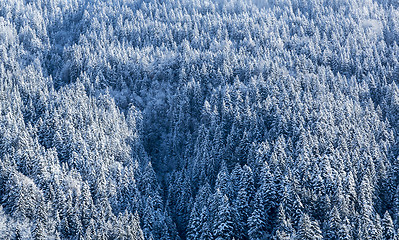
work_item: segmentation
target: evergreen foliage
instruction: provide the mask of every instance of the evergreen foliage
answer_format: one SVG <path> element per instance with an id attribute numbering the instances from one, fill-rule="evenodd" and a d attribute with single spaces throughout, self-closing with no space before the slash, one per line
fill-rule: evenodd
<path id="1" fill-rule="evenodd" d="M 399 222 L 399 2 L 392 0 L 230 0 L 195 1 L 191 0 L 72 0 L 2 0 L 0 4 L 0 239 L 257 239 L 398 239 Z"/>

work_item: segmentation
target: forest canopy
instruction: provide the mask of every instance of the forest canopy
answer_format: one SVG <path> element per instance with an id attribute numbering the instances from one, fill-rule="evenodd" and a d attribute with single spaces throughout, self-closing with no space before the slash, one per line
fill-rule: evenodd
<path id="1" fill-rule="evenodd" d="M 2 0 L 0 4 L 0 239 L 216 239 L 285 240 L 292 239 L 397 239 L 399 224 L 399 87 L 399 1 L 395 0 L 158 0 Z"/>

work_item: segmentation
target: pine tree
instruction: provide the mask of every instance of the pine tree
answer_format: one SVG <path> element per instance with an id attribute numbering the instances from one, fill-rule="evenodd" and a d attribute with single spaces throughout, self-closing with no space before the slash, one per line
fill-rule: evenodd
<path id="1" fill-rule="evenodd" d="M 95 239 L 97 235 L 96 230 L 96 224 L 95 224 L 93 219 L 91 219 L 87 227 L 86 228 L 85 232 L 84 239 Z"/>
<path id="2" fill-rule="evenodd" d="M 238 193 L 237 198 L 234 204 L 235 204 L 236 214 L 236 221 L 237 225 L 236 230 L 238 232 L 237 235 L 240 239 L 246 236 L 248 231 L 248 227 L 247 222 L 250 215 L 250 207 L 249 203 L 250 201 L 249 197 L 247 193 L 244 189 L 240 189 Z"/>
<path id="3" fill-rule="evenodd" d="M 327 219 L 325 234 L 325 238 L 335 240 L 340 239 L 339 233 L 341 232 L 341 220 L 337 207 L 334 206 Z"/>
<path id="4" fill-rule="evenodd" d="M 257 240 L 264 239 L 267 233 L 267 223 L 268 217 L 265 211 L 261 209 L 257 208 L 255 208 L 248 220 L 249 231 L 248 232 L 249 236 L 251 240 Z"/>
<path id="5" fill-rule="evenodd" d="M 207 217 L 208 212 L 206 211 L 208 204 L 208 199 L 210 198 L 211 194 L 211 190 L 209 184 L 206 183 L 205 185 L 201 187 L 196 197 L 196 199 L 193 207 L 192 208 L 190 216 L 190 221 L 188 226 L 187 237 L 189 239 L 198 239 L 201 235 L 202 228 L 208 218 Z"/>
<path id="6" fill-rule="evenodd" d="M 187 239 L 191 240 L 194 239 L 198 239 L 200 234 L 201 228 L 201 213 L 202 212 L 198 211 L 197 207 L 194 207 L 191 212 L 190 217 L 190 222 L 188 226 L 187 235 Z"/>
<path id="7" fill-rule="evenodd" d="M 352 240 L 353 238 L 351 229 L 351 225 L 347 217 L 345 217 L 343 221 L 339 232 L 338 233 L 339 239 L 348 240 Z"/>
<path id="8" fill-rule="evenodd" d="M 234 200 L 237 196 L 237 194 L 240 189 L 241 179 L 242 173 L 242 169 L 240 165 L 240 164 L 237 163 L 231 173 L 231 181 L 232 193 L 232 197 Z"/>
<path id="9" fill-rule="evenodd" d="M 214 235 L 214 231 L 213 224 L 211 220 L 211 216 L 206 207 L 203 207 L 202 211 L 201 212 L 201 216 L 200 220 L 201 224 L 201 229 L 198 236 L 199 236 L 199 239 L 203 239 L 208 240 L 215 239 Z"/>
<path id="10" fill-rule="evenodd" d="M 249 204 L 251 204 L 252 200 L 253 200 L 255 188 L 254 185 L 254 178 L 252 169 L 249 166 L 245 165 L 244 165 L 242 169 L 242 176 L 240 182 L 240 189 L 244 189 L 246 192 L 248 196 L 249 200 Z"/>
<path id="11" fill-rule="evenodd" d="M 297 235 L 296 239 L 308 240 L 306 239 L 312 240 L 323 239 L 318 223 L 314 221 L 312 221 L 306 213 L 303 213 L 303 214 L 299 222 Z"/>
<path id="12" fill-rule="evenodd" d="M 139 240 L 144 240 L 144 237 L 143 232 L 140 226 L 140 220 L 137 212 L 133 213 L 135 214 L 130 214 L 131 217 L 129 223 L 130 225 L 128 231 L 132 237 L 132 239 Z"/>
<path id="13" fill-rule="evenodd" d="M 218 205 L 217 206 L 217 211 L 215 216 L 214 229 L 214 235 L 216 240 L 232 239 L 234 235 L 233 231 L 234 227 L 232 209 L 229 202 L 228 198 L 226 195 L 222 195 L 222 192 L 218 189 L 217 189 L 215 194 L 215 200 Z"/>
<path id="14" fill-rule="evenodd" d="M 255 196 L 255 200 L 254 207 L 266 211 L 267 215 L 269 219 L 267 221 L 268 231 L 270 231 L 271 224 L 270 220 L 275 218 L 279 204 L 280 198 L 278 191 L 278 186 L 275 181 L 276 179 L 274 175 L 270 171 L 268 164 L 265 162 L 261 172 L 260 181 L 260 186 Z"/>
<path id="15" fill-rule="evenodd" d="M 187 226 L 189 223 L 189 217 L 190 206 L 189 204 L 192 198 L 190 185 L 187 172 L 186 171 L 182 171 L 174 174 L 171 179 L 168 191 L 168 207 L 171 209 L 172 217 L 177 226 L 177 228 L 183 238 L 185 238 Z"/>
<path id="16" fill-rule="evenodd" d="M 32 233 L 33 239 L 38 240 L 44 240 L 48 238 L 47 234 L 45 232 L 45 228 L 41 222 L 40 221 L 36 221 L 34 225 L 33 231 Z"/>
<path id="17" fill-rule="evenodd" d="M 82 191 L 80 201 L 81 218 L 82 226 L 85 230 L 89 224 L 91 219 L 92 219 L 92 213 L 93 203 L 91 195 L 89 188 L 87 184 L 83 184 L 82 189 Z"/>
<path id="18" fill-rule="evenodd" d="M 232 194 L 232 188 L 231 184 L 230 175 L 229 173 L 226 165 L 225 162 L 222 162 L 222 165 L 220 170 L 218 174 L 215 186 L 216 189 L 220 189 L 218 190 L 224 195 L 231 198 Z"/>
<path id="19" fill-rule="evenodd" d="M 273 239 L 278 240 L 287 240 L 291 238 L 291 234 L 293 234 L 294 230 L 291 225 L 290 220 L 286 217 L 284 209 L 282 204 L 280 204 L 277 215 L 275 231 L 273 238 Z"/>
<path id="20" fill-rule="evenodd" d="M 386 211 L 382 220 L 382 227 L 383 235 L 383 239 L 389 240 L 393 240 L 397 238 L 396 237 L 393 222 L 391 217 L 388 211 Z"/>
<path id="21" fill-rule="evenodd" d="M 296 192 L 290 192 L 290 193 L 287 205 L 287 211 L 290 211 L 290 217 L 294 226 L 298 226 L 301 217 L 302 217 L 304 209 L 304 207 L 300 198 Z"/>

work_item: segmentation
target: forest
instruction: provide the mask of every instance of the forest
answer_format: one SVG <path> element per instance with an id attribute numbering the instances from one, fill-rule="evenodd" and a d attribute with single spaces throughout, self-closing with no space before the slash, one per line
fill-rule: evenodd
<path id="1" fill-rule="evenodd" d="M 399 23 L 399 0 L 1 0 L 0 5 L 0 240 L 43 239 L 222 240 L 399 240 Z"/>

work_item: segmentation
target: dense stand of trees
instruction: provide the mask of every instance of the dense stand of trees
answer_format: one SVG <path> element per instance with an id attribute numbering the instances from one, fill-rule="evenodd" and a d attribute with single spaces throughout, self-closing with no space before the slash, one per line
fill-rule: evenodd
<path id="1" fill-rule="evenodd" d="M 399 2 L 395 0 L 265 0 L 216 0 L 202 1 L 180 0 L 71 0 L 0 0 L 0 239 L 249 239 L 253 240 L 274 239 L 397 239 L 399 224 L 399 137 Z"/>

